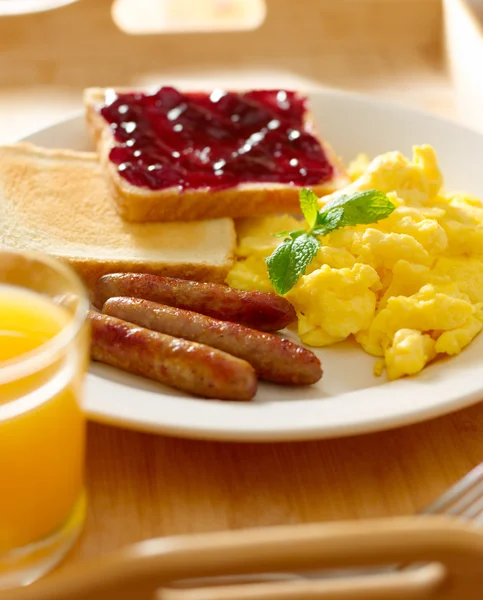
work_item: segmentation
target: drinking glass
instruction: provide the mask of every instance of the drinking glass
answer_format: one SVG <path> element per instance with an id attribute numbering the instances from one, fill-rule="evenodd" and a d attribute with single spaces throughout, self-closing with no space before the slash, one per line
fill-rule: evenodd
<path id="1" fill-rule="evenodd" d="M 77 275 L 64 264 L 41 254 L 0 251 L 0 588 L 29 584 L 51 569 L 64 555 L 74 542 L 82 526 L 85 510 L 83 479 L 85 432 L 85 419 L 81 405 L 83 382 L 88 364 L 89 332 L 86 319 L 89 304 L 86 292 Z"/>

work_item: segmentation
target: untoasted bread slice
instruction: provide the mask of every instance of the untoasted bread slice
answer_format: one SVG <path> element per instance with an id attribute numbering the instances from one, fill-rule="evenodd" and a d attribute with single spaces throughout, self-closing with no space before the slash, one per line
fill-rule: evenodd
<path id="1" fill-rule="evenodd" d="M 87 125 L 97 145 L 101 163 L 112 193 L 116 201 L 120 215 L 126 220 L 136 222 L 189 220 L 196 219 L 224 217 L 251 217 L 277 213 L 300 213 L 299 196 L 300 187 L 286 184 L 272 183 L 244 183 L 237 186 L 221 190 L 197 189 L 188 189 L 180 193 L 177 186 L 158 190 L 135 186 L 119 174 L 118 167 L 109 158 L 112 148 L 118 144 L 108 123 L 98 111 L 117 93 L 134 92 L 123 88 L 87 88 L 84 93 Z M 317 135 L 315 125 L 310 114 L 305 115 L 305 128 L 318 138 L 334 171 L 332 179 L 310 186 L 319 197 L 335 191 L 349 184 L 349 180 L 343 165 L 330 146 Z"/>
<path id="2" fill-rule="evenodd" d="M 208 220 L 195 222 L 138 224 L 125 223 L 118 215 L 99 165 L 97 154 L 41 148 L 27 143 L 0 147 L 0 247 L 5 248 L 43 251 L 67 261 L 78 271 L 90 288 L 101 275 L 112 272 L 146 272 L 202 281 L 222 282 L 232 264 L 236 240 L 234 225 L 231 219 Z"/>

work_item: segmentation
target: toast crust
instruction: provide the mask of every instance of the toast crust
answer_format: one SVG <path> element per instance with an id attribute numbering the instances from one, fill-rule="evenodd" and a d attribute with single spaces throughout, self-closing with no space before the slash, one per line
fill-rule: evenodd
<path id="1" fill-rule="evenodd" d="M 146 222 L 192 220 L 226 217 L 239 218 L 258 216 L 279 213 L 300 213 L 299 198 L 300 187 L 281 184 L 244 184 L 234 188 L 219 191 L 187 190 L 181 194 L 174 188 L 155 190 L 133 186 L 120 175 L 116 167 L 109 159 L 110 151 L 117 143 L 106 122 L 98 111 L 98 107 L 104 104 L 108 88 L 87 88 L 84 92 L 84 101 L 87 126 L 97 146 L 101 163 L 112 194 L 117 204 L 119 213 L 123 219 L 133 222 Z M 322 140 L 309 113 L 305 120 L 309 131 L 318 138 L 330 162 L 334 168 L 334 178 L 322 184 L 311 186 L 312 190 L 320 197 L 334 192 L 348 185 L 350 181 L 343 165 L 331 146 Z M 114 88 L 116 92 L 139 91 L 135 89 Z"/>
<path id="2" fill-rule="evenodd" d="M 167 264 L 141 261 L 114 260 L 108 261 L 91 258 L 82 258 L 68 257 L 52 254 L 56 258 L 70 265 L 82 279 L 89 291 L 93 290 L 98 279 L 104 275 L 114 273 L 142 273 L 176 278 L 202 282 L 224 283 L 228 272 L 231 266 L 231 262 L 221 265 L 195 265 L 188 263 Z"/>
<path id="3" fill-rule="evenodd" d="M 10 249 L 43 251 L 71 265 L 83 279 L 90 290 L 100 276 L 115 272 L 138 272 L 169 276 L 192 280 L 222 283 L 233 263 L 236 244 L 236 234 L 233 220 L 225 219 L 216 222 L 131 224 L 120 219 L 110 196 L 96 153 L 40 148 L 28 142 L 0 147 L 0 242 L 0 248 Z"/>

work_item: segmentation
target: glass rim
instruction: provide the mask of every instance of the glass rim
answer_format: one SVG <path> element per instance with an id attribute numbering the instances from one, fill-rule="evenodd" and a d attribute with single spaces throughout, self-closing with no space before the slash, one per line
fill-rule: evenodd
<path id="1" fill-rule="evenodd" d="M 4 361 L 0 365 L 0 385 L 12 382 L 35 372 L 46 366 L 49 362 L 48 357 L 56 354 L 69 346 L 80 332 L 86 321 L 90 303 L 86 289 L 81 279 L 74 269 L 60 260 L 40 252 L 30 251 L 21 251 L 6 249 L 0 249 L 0 258 L 5 255 L 11 255 L 21 257 L 33 262 L 42 263 L 65 279 L 78 299 L 77 305 L 67 324 L 54 336 L 38 347 L 17 357 Z"/>

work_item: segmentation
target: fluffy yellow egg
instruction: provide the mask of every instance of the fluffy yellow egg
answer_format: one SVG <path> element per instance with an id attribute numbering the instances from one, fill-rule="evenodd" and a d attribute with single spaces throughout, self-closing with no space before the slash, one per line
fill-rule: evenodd
<path id="1" fill-rule="evenodd" d="M 376 356 L 382 356 L 385 348 L 391 345 L 397 332 L 401 329 L 410 329 L 420 331 L 444 331 L 456 329 L 465 325 L 470 317 L 474 314 L 475 308 L 468 299 L 464 298 L 453 284 L 449 283 L 442 290 L 430 284 L 425 285 L 416 293 L 409 296 L 402 295 L 389 297 L 386 306 L 376 313 L 367 331 L 361 332 L 356 338 L 366 351 Z"/>
<path id="2" fill-rule="evenodd" d="M 351 161 L 347 169 L 348 174 L 351 180 L 353 181 L 357 179 L 364 174 L 368 167 L 370 163 L 370 159 L 368 155 L 364 153 L 360 153 L 355 159 Z"/>
<path id="3" fill-rule="evenodd" d="M 341 193 L 348 195 L 374 189 L 384 192 L 396 208 L 387 218 L 371 224 L 339 228 L 320 238 L 320 246 L 312 261 L 286 296 L 295 307 L 298 318 L 298 334 L 303 342 L 312 346 L 326 346 L 353 337 L 365 351 L 379 359 L 373 368 L 378 375 L 385 370 L 389 380 L 416 374 L 439 355 L 457 355 L 483 330 L 483 205 L 479 199 L 464 193 L 449 193 L 443 189 L 443 179 L 433 147 L 426 145 L 414 147 L 411 159 L 396 151 L 383 154 L 371 161 L 362 153 L 351 164 L 348 171 L 352 181 L 343 191 L 318 199 L 321 210 Z M 237 226 L 239 241 L 236 261 L 227 278 L 228 285 L 247 290 L 274 291 L 269 279 L 265 260 L 283 240 L 274 234 L 309 227 L 305 223 L 288 215 L 243 220 Z"/>
<path id="4" fill-rule="evenodd" d="M 455 283 L 460 291 L 468 296 L 471 302 L 475 304 L 483 302 L 483 257 L 473 256 L 442 256 L 437 259 L 431 272 L 432 281 L 449 280 Z"/>
<path id="5" fill-rule="evenodd" d="M 437 219 L 446 232 L 448 239 L 449 250 L 452 255 L 479 255 L 483 254 L 483 205 L 475 206 L 473 200 L 469 201 L 460 195 L 449 198 L 449 202 L 440 198 L 440 207 L 445 209 L 445 215 Z"/>
<path id="6" fill-rule="evenodd" d="M 385 351 L 385 361 L 388 377 L 391 381 L 406 375 L 415 374 L 421 371 L 427 363 L 436 356 L 436 342 L 428 335 L 417 330 L 405 329 L 396 331 L 391 344 Z"/>
<path id="7" fill-rule="evenodd" d="M 443 333 L 437 339 L 435 347 L 437 353 L 444 353 L 450 355 L 454 355 L 460 353 L 463 348 L 468 345 L 481 330 L 483 327 L 483 322 L 481 314 L 477 314 L 469 317 L 468 319 L 461 327 L 450 330 Z"/>
<path id="8" fill-rule="evenodd" d="M 357 263 L 351 268 L 334 268 L 324 265 L 307 275 L 302 276 L 286 296 L 296 309 L 299 324 L 298 333 L 303 342 L 312 346 L 325 346 L 345 339 L 350 335 L 367 328 L 373 319 L 376 306 L 376 294 L 371 288 L 379 283 L 379 278 L 376 271 L 368 265 Z"/>
<path id="9" fill-rule="evenodd" d="M 285 231 L 300 229 L 304 226 L 304 222 L 288 215 L 280 216 L 269 216 L 262 218 L 240 219 L 237 223 L 237 228 L 238 244 L 236 253 L 238 257 L 258 255 L 264 257 L 269 256 L 281 242 L 283 238 L 276 237 L 276 234 Z"/>
<path id="10" fill-rule="evenodd" d="M 368 228 L 364 232 L 360 239 L 355 241 L 352 247 L 353 254 L 357 257 L 358 261 L 370 264 L 379 270 L 386 269 L 392 269 L 398 260 L 406 260 L 411 261 L 417 264 L 427 265 L 431 265 L 431 257 L 417 239 L 407 234 L 391 233 L 384 233 L 376 229 Z"/>

